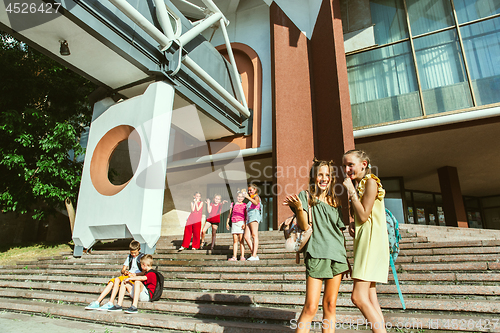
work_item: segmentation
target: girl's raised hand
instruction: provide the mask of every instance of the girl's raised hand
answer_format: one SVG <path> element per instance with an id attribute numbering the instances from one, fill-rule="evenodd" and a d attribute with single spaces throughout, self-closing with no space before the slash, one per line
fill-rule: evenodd
<path id="1" fill-rule="evenodd" d="M 346 188 L 349 193 L 355 192 L 355 189 L 351 179 L 348 177 L 346 177 L 343 182 L 343 186 Z"/>
<path id="2" fill-rule="evenodd" d="M 222 203 L 223 204 L 228 203 L 228 201 L 227 200 L 223 200 Z"/>
<path id="3" fill-rule="evenodd" d="M 298 197 L 297 193 L 293 195 L 287 196 L 284 200 L 283 205 L 287 205 L 287 206 L 295 208 L 298 212 L 299 211 L 302 209 L 302 203 Z"/>
<path id="4" fill-rule="evenodd" d="M 208 197 L 206 200 L 207 205 L 211 204 L 210 203 L 210 199 Z"/>

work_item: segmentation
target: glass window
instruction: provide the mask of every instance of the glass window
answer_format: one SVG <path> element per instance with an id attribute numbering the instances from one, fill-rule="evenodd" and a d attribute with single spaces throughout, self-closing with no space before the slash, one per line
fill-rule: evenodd
<path id="1" fill-rule="evenodd" d="M 381 179 L 383 187 L 386 191 L 387 192 L 400 192 L 400 180 L 398 179 Z M 399 196 L 397 197 L 400 197 L 400 194 L 398 194 Z"/>
<path id="2" fill-rule="evenodd" d="M 412 34 L 414 36 L 452 26 L 455 24 L 453 19 L 451 5 L 449 0 L 407 0 L 408 12 Z"/>
<path id="3" fill-rule="evenodd" d="M 484 210 L 484 227 L 490 229 L 500 229 L 500 208 L 490 208 Z"/>
<path id="4" fill-rule="evenodd" d="M 472 106 L 472 100 L 470 90 L 468 85 L 464 66 L 456 31 L 454 30 L 450 30 L 415 39 L 414 44 L 426 111 L 427 114 L 432 114 L 460 109 Z"/>
<path id="5" fill-rule="evenodd" d="M 415 202 L 424 203 L 434 203 L 433 194 L 429 193 L 413 192 L 413 197 Z"/>
<path id="6" fill-rule="evenodd" d="M 479 208 L 479 200 L 475 198 L 465 198 L 465 207 L 468 208 Z"/>
<path id="7" fill-rule="evenodd" d="M 408 206 L 408 223 L 414 224 L 415 223 L 414 214 L 414 210 L 412 206 Z"/>
<path id="8" fill-rule="evenodd" d="M 410 42 L 403 42 L 398 44 L 352 55 L 347 58 L 347 64 L 353 123 L 357 127 L 422 116 L 414 66 L 410 50 Z"/>
<path id="9" fill-rule="evenodd" d="M 442 204 L 443 200 L 442 202 L 442 195 L 440 194 L 435 194 L 435 198 L 436 204 Z"/>
<path id="10" fill-rule="evenodd" d="M 440 206 L 437 207 L 438 221 L 438 225 L 441 226 L 446 226 L 444 211 L 442 207 Z"/>
<path id="11" fill-rule="evenodd" d="M 458 21 L 460 24 L 489 16 L 500 13 L 500 0 L 454 0 L 454 4 L 457 15 Z"/>
<path id="12" fill-rule="evenodd" d="M 374 26 L 375 42 L 380 45 L 398 41 L 409 37 L 403 3 L 403 0 L 371 0 L 370 3 L 371 16 Z"/>
<path id="13" fill-rule="evenodd" d="M 423 207 L 418 207 L 417 205 L 416 212 L 416 224 L 421 224 L 423 225 L 427 224 L 426 218 L 425 215 L 425 208 Z"/>
<path id="14" fill-rule="evenodd" d="M 496 197 L 482 198 L 481 201 L 482 206 L 485 207 L 500 207 L 500 196 L 498 196 Z"/>
<path id="15" fill-rule="evenodd" d="M 500 65 L 500 16 L 493 19 L 461 27 L 462 37 L 472 83 L 478 105 L 485 105 L 500 102 Z"/>
<path id="16" fill-rule="evenodd" d="M 387 198 L 387 196 L 384 200 L 385 207 L 391 212 L 399 223 L 405 223 L 404 214 L 403 202 L 402 199 L 398 198 Z"/>

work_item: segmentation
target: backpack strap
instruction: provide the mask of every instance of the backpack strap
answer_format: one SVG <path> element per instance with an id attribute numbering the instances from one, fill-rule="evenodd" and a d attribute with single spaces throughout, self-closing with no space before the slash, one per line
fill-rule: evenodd
<path id="1" fill-rule="evenodd" d="M 400 300 L 402 304 L 403 310 L 406 310 L 406 308 L 402 293 L 400 287 L 394 262 L 392 255 L 389 255 L 390 259 L 390 263 L 394 278 L 397 288 Z"/>
<path id="2" fill-rule="evenodd" d="M 142 253 L 139 253 L 136 260 L 137 260 L 137 265 L 139 270 L 142 271 L 142 266 L 141 268 L 140 262 L 141 258 L 146 254 Z M 132 262 L 134 258 L 129 254 L 128 257 L 129 259 L 128 264 L 128 268 L 130 271 L 132 264 Z"/>
<path id="3" fill-rule="evenodd" d="M 133 259 L 131 255 L 129 253 L 128 258 L 128 267 L 129 271 L 131 269 L 132 261 Z"/>

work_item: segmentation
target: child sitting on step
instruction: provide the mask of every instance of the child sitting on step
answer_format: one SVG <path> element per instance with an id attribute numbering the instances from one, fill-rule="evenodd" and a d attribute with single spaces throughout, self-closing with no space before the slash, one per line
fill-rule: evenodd
<path id="1" fill-rule="evenodd" d="M 134 314 L 138 312 L 138 301 L 147 302 L 151 301 L 157 285 L 157 277 L 156 272 L 152 271 L 153 259 L 152 255 L 146 254 L 141 261 L 141 267 L 145 275 L 139 275 L 131 276 L 124 280 L 121 285 L 117 304 L 108 310 L 113 312 L 117 311 L 121 311 L 126 289 L 130 295 L 133 299 L 133 303 L 128 309 L 124 310 L 125 313 Z M 131 290 L 127 287 L 131 285 Z"/>
<path id="2" fill-rule="evenodd" d="M 140 243 L 134 239 L 129 245 L 129 249 L 130 253 L 127 257 L 125 261 L 121 270 L 121 276 L 109 280 L 107 285 L 98 298 L 94 301 L 89 304 L 85 309 L 88 310 L 99 310 L 106 311 L 113 307 L 113 303 L 119 290 L 120 283 L 124 280 L 130 277 L 138 275 L 142 275 L 140 267 L 140 260 L 144 254 L 140 252 Z M 110 299 L 107 303 L 102 306 L 100 306 L 101 301 L 111 292 L 112 291 Z"/>

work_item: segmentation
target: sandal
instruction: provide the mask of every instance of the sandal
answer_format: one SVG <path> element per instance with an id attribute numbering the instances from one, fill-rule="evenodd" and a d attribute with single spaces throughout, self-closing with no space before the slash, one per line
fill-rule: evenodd
<path id="1" fill-rule="evenodd" d="M 235 257 L 231 257 L 233 258 L 229 258 L 228 261 L 237 261 L 237 258 Z"/>
<path id="2" fill-rule="evenodd" d="M 240 261 L 244 261 L 247 259 L 243 256 L 241 256 Z"/>

